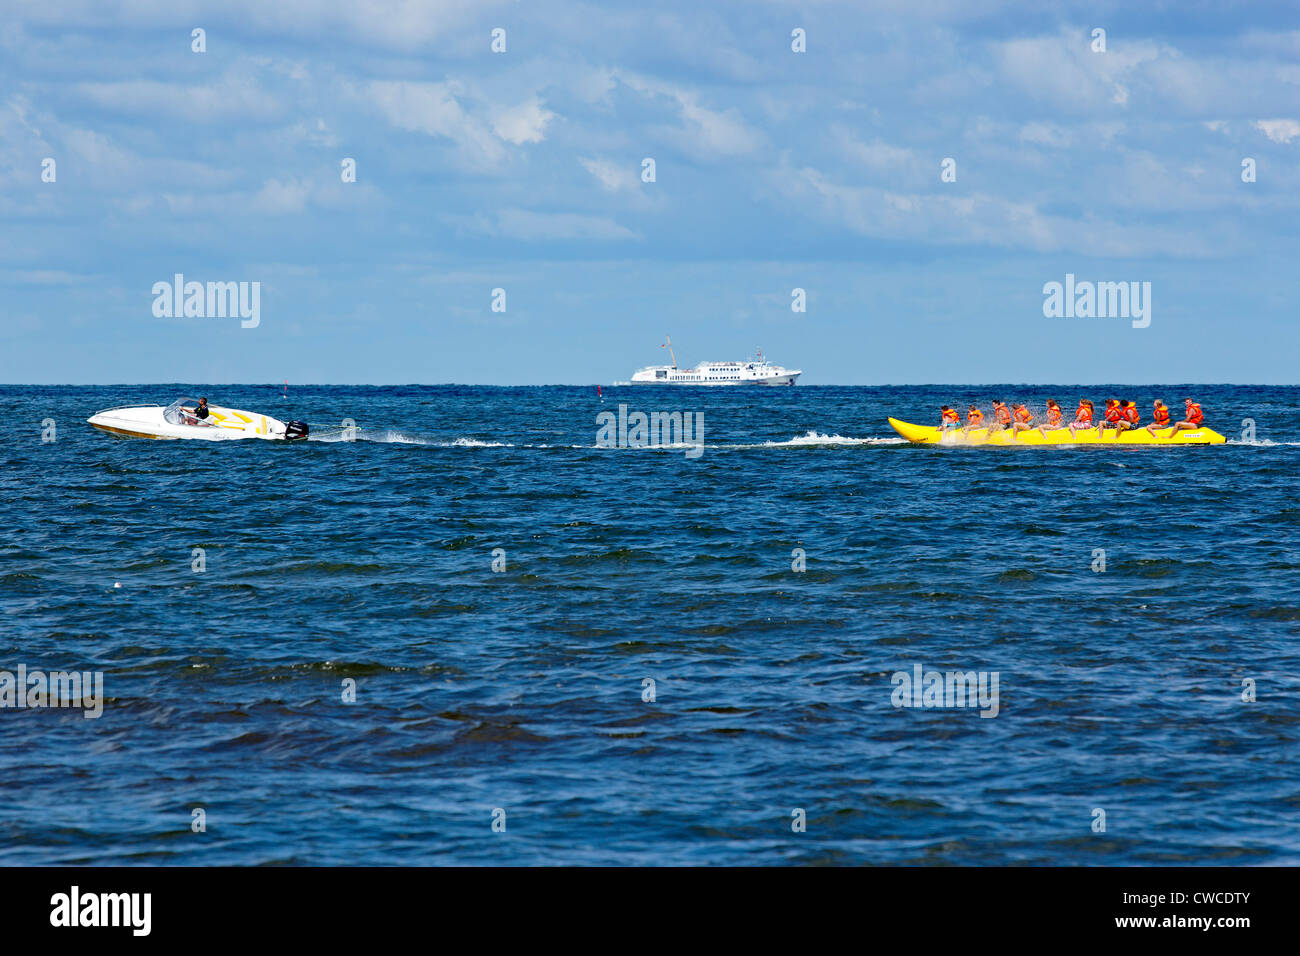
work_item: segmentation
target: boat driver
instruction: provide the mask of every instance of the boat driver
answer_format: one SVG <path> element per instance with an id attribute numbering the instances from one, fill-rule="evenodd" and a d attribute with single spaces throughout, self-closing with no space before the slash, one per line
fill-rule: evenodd
<path id="1" fill-rule="evenodd" d="M 209 410 L 206 397 L 199 397 L 197 408 L 191 410 L 186 408 L 187 416 L 187 424 L 196 425 L 202 423 L 206 424 L 209 416 Z"/>

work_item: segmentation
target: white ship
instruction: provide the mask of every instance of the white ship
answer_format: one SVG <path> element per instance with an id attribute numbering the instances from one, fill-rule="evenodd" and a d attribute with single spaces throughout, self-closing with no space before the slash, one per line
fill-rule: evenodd
<path id="1" fill-rule="evenodd" d="M 747 385 L 792 386 L 802 371 L 773 365 L 764 359 L 760 348 L 757 359 L 740 362 L 702 362 L 690 369 L 678 369 L 670 340 L 660 347 L 668 348 L 672 357 L 672 365 L 644 367 L 636 371 L 629 384 L 723 385 Z"/>

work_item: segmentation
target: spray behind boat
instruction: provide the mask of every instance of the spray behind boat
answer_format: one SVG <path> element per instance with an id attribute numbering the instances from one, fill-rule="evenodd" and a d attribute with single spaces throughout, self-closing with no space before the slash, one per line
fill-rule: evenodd
<path id="1" fill-rule="evenodd" d="M 305 440 L 309 437 L 310 429 L 308 423 L 297 420 L 290 420 L 285 423 L 285 428 L 284 439 L 288 441 Z M 288 380 L 286 379 L 284 383 L 283 399 L 287 404 L 287 392 Z"/>

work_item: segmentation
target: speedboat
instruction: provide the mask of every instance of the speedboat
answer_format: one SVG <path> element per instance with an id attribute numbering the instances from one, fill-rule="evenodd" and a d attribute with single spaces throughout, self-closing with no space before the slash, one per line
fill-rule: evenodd
<path id="1" fill-rule="evenodd" d="M 250 438 L 278 440 L 299 440 L 308 438 L 309 426 L 301 421 L 284 422 L 260 413 L 210 405 L 208 418 L 198 419 L 195 414 L 198 403 L 194 398 L 179 398 L 168 406 L 156 405 L 124 406 L 101 410 L 87 420 L 92 426 L 115 434 L 134 437 L 165 439 L 228 440 Z"/>

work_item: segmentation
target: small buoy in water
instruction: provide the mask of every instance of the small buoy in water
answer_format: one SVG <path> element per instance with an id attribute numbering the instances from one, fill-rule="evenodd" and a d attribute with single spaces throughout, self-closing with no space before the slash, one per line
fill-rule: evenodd
<path id="1" fill-rule="evenodd" d="M 121 586 L 120 582 L 115 582 L 113 586 L 115 588 L 120 588 Z"/>

